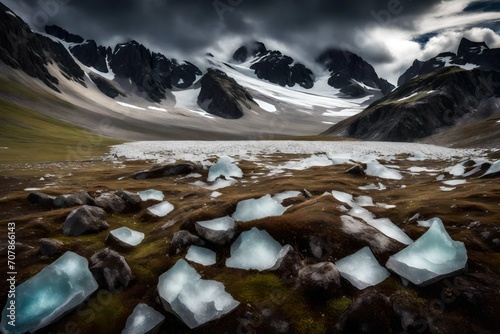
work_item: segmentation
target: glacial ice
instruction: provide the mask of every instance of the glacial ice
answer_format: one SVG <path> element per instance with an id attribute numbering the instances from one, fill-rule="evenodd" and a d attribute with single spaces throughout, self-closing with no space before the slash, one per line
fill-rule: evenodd
<path id="1" fill-rule="evenodd" d="M 438 218 L 432 218 L 428 220 L 423 220 L 417 221 L 418 226 L 423 227 L 431 227 L 434 222 L 437 221 L 442 221 Z"/>
<path id="2" fill-rule="evenodd" d="M 280 259 L 281 252 L 284 247 L 264 230 L 260 230 L 255 227 L 250 230 L 242 233 L 231 246 L 230 251 L 231 257 L 226 260 L 226 266 L 229 267 L 249 270 L 254 269 L 261 271 L 271 269 Z"/>
<path id="3" fill-rule="evenodd" d="M 455 186 L 465 184 L 468 182 L 466 180 L 458 179 L 456 180 L 451 180 L 443 181 L 443 185 L 444 184 L 448 186 Z"/>
<path id="4" fill-rule="evenodd" d="M 204 221 L 200 221 L 195 223 L 195 227 L 200 236 L 211 242 L 218 244 L 224 244 L 230 241 L 234 236 L 237 226 L 234 220 L 231 217 L 227 216 L 225 217 L 217 218 L 212 220 Z"/>
<path id="5" fill-rule="evenodd" d="M 358 187 L 358 189 L 363 190 L 378 190 L 380 191 L 388 189 L 382 183 L 378 183 L 378 185 L 376 185 L 372 183 L 373 184 L 365 185 L 367 186 L 362 186 Z"/>
<path id="6" fill-rule="evenodd" d="M 216 253 L 209 249 L 193 245 L 189 247 L 186 257 L 187 260 L 206 266 L 210 266 L 216 263 Z"/>
<path id="7" fill-rule="evenodd" d="M 373 161 L 366 162 L 367 167 L 365 171 L 367 175 L 373 176 L 386 179 L 401 180 L 403 177 L 399 172 L 393 169 L 387 167 L 381 164 L 377 161 L 375 160 L 371 160 Z"/>
<path id="8" fill-rule="evenodd" d="M 386 218 L 380 218 L 376 219 L 373 213 L 370 212 L 356 203 L 352 195 L 343 192 L 337 191 L 332 191 L 332 195 L 339 201 L 347 204 L 351 206 L 351 210 L 347 213 L 352 216 L 363 219 L 366 223 L 375 228 L 387 236 L 407 245 L 412 243 L 414 241 L 406 235 L 406 233 L 393 223 L 390 219 Z"/>
<path id="9" fill-rule="evenodd" d="M 32 332 L 45 327 L 82 303 L 97 289 L 98 285 L 88 267 L 88 260 L 72 252 L 67 252 L 54 262 L 43 269 L 36 275 L 18 286 L 16 290 L 15 307 L 15 327 L 8 325 L 9 318 L 6 316 L 11 312 L 7 309 L 10 304 L 9 299 L 3 310 L 0 326 L 1 331 L 6 334 Z"/>
<path id="10" fill-rule="evenodd" d="M 231 295 L 226 292 L 223 284 L 219 282 L 210 280 L 202 280 L 200 275 L 184 260 L 181 259 L 171 268 L 159 277 L 159 282 L 157 288 L 162 304 L 166 310 L 174 314 L 185 323 L 188 327 L 192 329 L 219 318 L 235 309 L 240 304 Z"/>
<path id="11" fill-rule="evenodd" d="M 385 268 L 380 265 L 374 256 L 369 247 L 365 247 L 357 252 L 344 258 L 339 260 L 335 263 L 341 275 L 357 288 L 361 290 L 371 286 L 377 285 L 391 275 Z"/>
<path id="12" fill-rule="evenodd" d="M 130 228 L 124 227 L 120 227 L 110 232 L 111 235 L 121 241 L 131 246 L 135 246 L 139 245 L 142 241 L 144 239 L 145 235 L 144 233 L 129 229 Z"/>
<path id="13" fill-rule="evenodd" d="M 495 162 L 494 162 L 482 177 L 487 177 L 487 176 L 495 173 L 499 173 L 500 171 L 500 160 L 499 160 Z"/>
<path id="14" fill-rule="evenodd" d="M 234 177 L 239 178 L 243 177 L 243 173 L 241 169 L 234 163 L 232 159 L 226 156 L 222 156 L 215 164 L 210 167 L 207 180 L 208 182 L 212 182 L 221 176 L 223 176 L 227 179 Z"/>
<path id="15" fill-rule="evenodd" d="M 280 204 L 269 195 L 266 195 L 258 199 L 250 199 L 241 201 L 237 204 L 237 208 L 232 217 L 237 221 L 246 222 L 263 218 L 275 216 L 280 216 L 288 209 Z"/>
<path id="16" fill-rule="evenodd" d="M 128 318 L 124 329 L 120 334 L 143 334 L 148 333 L 160 326 L 163 322 L 165 318 L 162 314 L 158 312 L 151 307 L 142 303 L 137 305 L 134 309 L 132 313 Z"/>
<path id="17" fill-rule="evenodd" d="M 272 198 L 277 202 L 281 204 L 282 204 L 283 201 L 287 199 L 297 197 L 301 195 L 302 193 L 299 191 L 284 191 L 273 196 Z"/>
<path id="18" fill-rule="evenodd" d="M 397 274 L 418 286 L 423 286 L 431 284 L 446 277 L 455 275 L 465 269 L 467 260 L 467 252 L 465 246 L 462 242 L 452 240 L 440 219 L 435 219 L 428 231 L 412 244 L 389 258 L 386 267 Z"/>
<path id="19" fill-rule="evenodd" d="M 150 189 L 148 190 L 142 191 L 137 193 L 143 201 L 152 200 L 161 201 L 164 199 L 164 195 L 161 191 Z"/>
<path id="20" fill-rule="evenodd" d="M 159 217 L 164 217 L 174 210 L 174 206 L 170 203 L 168 201 L 164 201 L 164 202 L 154 205 L 148 208 L 148 211 L 153 214 Z"/>
<path id="21" fill-rule="evenodd" d="M 313 155 L 309 157 L 301 160 L 295 161 L 290 161 L 283 165 L 279 166 L 280 169 L 295 170 L 304 170 L 308 169 L 312 167 L 321 167 L 328 166 L 332 165 L 332 161 L 325 155 Z"/>

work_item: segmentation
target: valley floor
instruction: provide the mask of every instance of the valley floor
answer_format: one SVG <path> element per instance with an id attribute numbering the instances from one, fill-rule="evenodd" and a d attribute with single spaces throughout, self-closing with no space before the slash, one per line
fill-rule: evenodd
<path id="1" fill-rule="evenodd" d="M 470 159 L 499 160 L 500 152 L 492 150 L 452 149 L 427 145 L 402 143 L 259 141 L 213 142 L 192 141 L 188 142 L 134 142 L 111 147 L 109 154 L 102 158 L 83 161 L 0 165 L 0 227 L 14 221 L 16 227 L 18 283 L 22 283 L 58 258 L 39 256 L 40 239 L 49 238 L 63 242 L 63 251 L 72 251 L 86 258 L 107 247 L 114 248 L 104 241 L 110 230 L 124 226 L 145 233 L 144 242 L 130 250 L 117 249 L 130 265 L 135 278 L 126 289 L 95 294 L 76 311 L 71 312 L 45 329 L 46 333 L 59 333 L 74 325 L 82 333 L 119 333 L 124 327 L 127 318 L 138 303 L 146 303 L 167 317 L 160 333 L 233 333 L 239 330 L 260 333 L 322 333 L 351 332 L 361 326 L 389 332 L 460 333 L 472 332 L 493 333 L 497 330 L 500 305 L 500 188 L 497 178 L 479 178 L 480 173 L 464 177 L 457 166 Z M 158 303 L 157 291 L 158 277 L 186 256 L 185 252 L 171 253 L 172 236 L 181 229 L 195 233 L 194 222 L 232 215 L 241 200 L 279 194 L 286 191 L 296 191 L 295 196 L 282 202 L 288 208 L 283 215 L 238 223 L 237 234 L 255 227 L 266 231 L 282 245 L 289 244 L 299 253 L 303 266 L 326 261 L 335 262 L 368 245 L 381 265 L 406 246 L 361 221 L 356 227 L 345 225 L 346 205 L 332 195 L 332 191 L 343 192 L 375 203 L 365 208 L 378 218 L 388 218 L 415 241 L 429 229 L 417 222 L 439 217 L 452 239 L 464 242 L 468 255 L 467 273 L 424 287 L 407 285 L 394 273 L 382 283 L 361 291 L 345 280 L 338 286 L 329 288 L 319 295 L 303 286 L 297 277 L 285 277 L 278 272 L 232 269 L 224 265 L 230 254 L 229 246 L 210 246 L 217 254 L 217 264 L 208 267 L 191 263 L 203 278 L 221 281 L 240 306 L 223 318 L 191 331 Z M 48 210 L 31 204 L 26 199 L 29 192 L 38 191 L 55 196 L 85 190 L 94 198 L 102 193 L 120 189 L 136 192 L 151 189 L 160 190 L 175 209 L 164 218 L 151 218 L 146 209 L 155 202 L 144 202 L 140 211 L 132 214 L 107 214 L 109 229 L 95 234 L 73 237 L 63 235 L 61 227 L 72 208 Z M 200 162 L 204 168 L 195 174 L 170 176 L 157 179 L 136 180 L 127 177 L 137 171 L 178 161 Z M 243 172 L 243 178 L 207 182 L 208 168 L 222 156 L 229 156 Z M 366 168 L 367 175 L 346 174 L 355 161 Z M 2 281 L 0 292 L 1 305 L 5 305 L 7 289 Z M 7 234 L 0 235 L 0 249 L 4 252 L 7 245 Z M 6 261 L 1 261 L 0 270 L 7 273 Z"/>

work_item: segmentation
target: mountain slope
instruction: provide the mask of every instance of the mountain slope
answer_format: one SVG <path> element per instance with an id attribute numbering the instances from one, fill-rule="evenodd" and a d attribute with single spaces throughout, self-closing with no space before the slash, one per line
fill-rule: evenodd
<path id="1" fill-rule="evenodd" d="M 339 135 L 368 140 L 395 141 L 412 141 L 432 135 L 440 128 L 452 126 L 465 122 L 488 117 L 494 112 L 498 112 L 498 108 L 489 108 L 485 105 L 485 101 L 497 101 L 493 99 L 500 97 L 500 72 L 494 71 L 484 71 L 477 69 L 468 71 L 455 67 L 450 67 L 411 80 L 384 98 L 374 103 L 361 113 L 335 125 L 322 134 L 327 135 Z"/>

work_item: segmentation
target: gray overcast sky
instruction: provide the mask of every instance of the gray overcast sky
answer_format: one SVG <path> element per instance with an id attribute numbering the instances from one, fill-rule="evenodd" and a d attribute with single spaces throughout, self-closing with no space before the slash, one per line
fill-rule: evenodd
<path id="1" fill-rule="evenodd" d="M 155 51 L 159 51 L 170 57 L 195 60 L 208 51 L 226 59 L 242 42 L 252 39 L 261 40 L 271 48 L 276 48 L 307 63 L 312 62 L 319 52 L 330 46 L 346 48 L 358 54 L 375 66 L 379 74 L 393 82 L 416 58 L 423 59 L 429 58 L 443 51 L 455 51 L 461 38 L 465 36 L 474 40 L 484 40 L 491 47 L 500 47 L 500 1 L 445 0 L 313 0 L 141 0 L 0 0 L 24 19 L 36 30 L 43 30 L 43 24 L 55 24 L 89 39 L 94 39 L 100 44 L 113 46 L 117 43 L 134 39 Z"/>

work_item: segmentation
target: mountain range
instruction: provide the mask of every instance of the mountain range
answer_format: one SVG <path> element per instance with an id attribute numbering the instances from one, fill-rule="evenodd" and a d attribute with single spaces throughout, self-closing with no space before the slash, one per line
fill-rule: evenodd
<path id="1" fill-rule="evenodd" d="M 204 64 L 178 60 L 150 50 L 138 41 L 129 41 L 112 47 L 98 45 L 94 40 L 73 34 L 58 26 L 46 26 L 44 32 L 33 32 L 25 22 L 8 8 L 0 3 L 0 66 L 3 79 L 25 88 L 22 94 L 11 89 L 2 91 L 0 98 L 105 135 L 122 139 L 223 139 L 228 138 L 255 139 L 318 135 L 352 137 L 367 140 L 410 141 L 431 139 L 441 144 L 462 145 L 464 138 L 443 136 L 443 131 L 456 131 L 456 127 L 478 123 L 481 128 L 477 144 L 490 146 L 497 144 L 499 81 L 499 49 L 491 49 L 484 43 L 463 39 L 456 53 L 444 53 L 425 61 L 416 61 L 398 80 L 398 88 L 378 76 L 373 66 L 351 51 L 330 48 L 303 63 L 277 50 L 269 50 L 263 42 L 249 41 L 236 50 L 229 59 L 218 59 L 210 54 L 206 55 Z M 33 96 L 48 96 L 50 108 L 40 105 Z M 105 119 L 114 126 L 105 130 L 96 126 Z"/>

